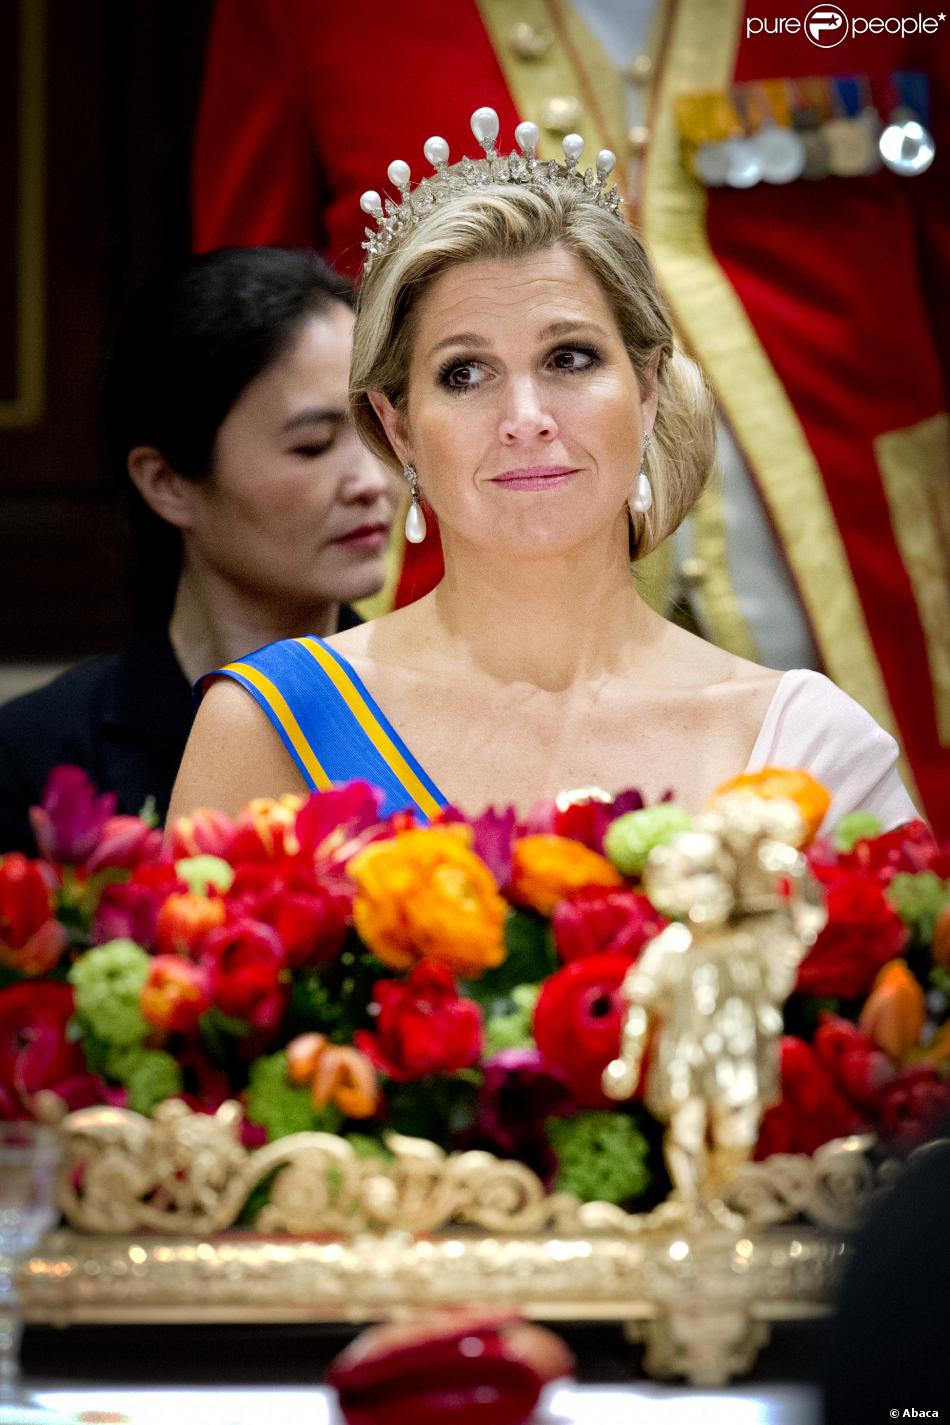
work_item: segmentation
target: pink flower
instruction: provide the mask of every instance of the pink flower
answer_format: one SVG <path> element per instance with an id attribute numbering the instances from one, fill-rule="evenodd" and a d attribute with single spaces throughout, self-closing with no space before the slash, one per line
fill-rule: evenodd
<path id="1" fill-rule="evenodd" d="M 138 867 L 127 881 L 106 886 L 102 891 L 94 917 L 91 937 L 93 945 L 104 944 L 113 939 L 131 939 L 147 950 L 155 946 L 157 914 L 170 894 L 186 892 L 187 886 L 178 877 L 172 865 L 159 863 Z"/>
<path id="2" fill-rule="evenodd" d="M 154 863 L 162 856 L 163 840 L 161 831 L 150 827 L 139 817 L 122 815 L 109 817 L 103 826 L 100 839 L 89 857 L 85 869 L 91 874 L 106 868 L 134 869 L 140 865 Z"/>
<path id="3" fill-rule="evenodd" d="M 365 834 L 375 828 L 378 835 L 389 835 L 386 824 L 381 815 L 382 793 L 365 781 L 355 780 L 345 785 L 311 795 L 297 813 L 295 832 L 301 852 L 322 863 L 325 869 L 342 868 L 346 860 L 366 843 Z M 359 846 L 351 846 L 355 840 Z"/>
<path id="4" fill-rule="evenodd" d="M 222 813 L 212 809 L 201 808 L 188 815 L 176 819 L 167 827 L 166 834 L 172 861 L 193 857 L 202 854 L 214 855 L 226 859 L 234 833 L 234 826 L 230 819 Z"/>
<path id="5" fill-rule="evenodd" d="M 950 1127 L 950 1080 L 940 1078 L 932 1065 L 918 1065 L 903 1070 L 883 1087 L 877 1109 L 877 1126 L 882 1140 L 890 1146 L 905 1149 L 917 1146 Z"/>
<path id="6" fill-rule="evenodd" d="M 479 1093 L 475 1123 L 460 1146 L 468 1148 L 485 1148 L 501 1156 L 523 1161 L 549 1185 L 557 1172 L 558 1160 L 544 1130 L 548 1117 L 564 1115 L 576 1110 L 565 1077 L 547 1062 L 538 1050 L 510 1049 L 501 1051 L 485 1065 L 483 1080 Z"/>
<path id="7" fill-rule="evenodd" d="M 659 934 L 667 922 L 654 908 L 646 896 L 629 889 L 614 889 L 591 886 L 573 892 L 556 906 L 552 921 L 552 926 L 556 947 L 561 960 L 568 963 L 604 952 L 637 954 L 648 940 Z"/>
<path id="8" fill-rule="evenodd" d="M 47 860 L 63 863 L 78 864 L 87 860 L 98 844 L 106 823 L 115 811 L 117 796 L 111 793 L 99 795 L 94 784 L 82 769 L 71 765 L 62 765 L 53 769 L 46 785 L 41 806 L 31 808 L 29 816 L 40 852 Z"/>

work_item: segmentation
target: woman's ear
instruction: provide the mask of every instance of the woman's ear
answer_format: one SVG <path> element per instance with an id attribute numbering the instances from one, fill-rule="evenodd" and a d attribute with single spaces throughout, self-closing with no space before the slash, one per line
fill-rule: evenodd
<path id="1" fill-rule="evenodd" d="M 186 480 L 170 468 L 161 452 L 157 448 L 149 446 L 137 446 L 130 451 L 127 458 L 127 470 L 140 495 L 153 512 L 166 522 L 180 529 L 190 528 L 193 522 L 192 507 L 195 483 Z"/>
<path id="2" fill-rule="evenodd" d="M 368 394 L 368 399 L 382 426 L 394 452 L 403 465 L 409 463 L 409 450 L 404 417 L 383 393 L 371 390 Z"/>

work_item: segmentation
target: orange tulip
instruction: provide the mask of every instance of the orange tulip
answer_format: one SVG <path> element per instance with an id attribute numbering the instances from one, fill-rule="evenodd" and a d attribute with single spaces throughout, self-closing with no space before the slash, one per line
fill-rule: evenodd
<path id="1" fill-rule="evenodd" d="M 924 994 L 920 985 L 903 960 L 894 960 L 882 967 L 875 980 L 870 994 L 861 1011 L 859 1026 L 877 1045 L 894 1060 L 900 1062 L 917 1043 L 926 1018 Z"/>
<path id="2" fill-rule="evenodd" d="M 571 892 L 588 886 L 607 887 L 621 887 L 625 884 L 622 876 L 606 858 L 579 842 L 553 834 L 538 834 L 523 837 L 515 842 L 511 893 L 513 899 L 548 916 L 552 915 L 557 904 Z"/>
<path id="3" fill-rule="evenodd" d="M 378 1087 L 375 1069 L 368 1057 L 360 1051 L 351 1047 L 329 1045 L 319 1057 L 313 1082 L 312 1097 L 315 1108 L 320 1109 L 332 1102 L 349 1118 L 368 1118 L 375 1112 L 379 1097 Z"/>
<path id="4" fill-rule="evenodd" d="M 299 1084 L 310 1080 L 315 1072 L 318 1058 L 329 1042 L 324 1034 L 316 1033 L 307 1033 L 297 1037 L 287 1045 L 285 1053 L 291 1078 Z"/>
<path id="5" fill-rule="evenodd" d="M 161 906 L 156 919 L 156 943 L 160 954 L 193 956 L 206 932 L 223 924 L 226 917 L 225 902 L 219 897 L 207 897 L 188 892 L 170 894 Z"/>
<path id="6" fill-rule="evenodd" d="M 376 1071 L 367 1055 L 352 1047 L 334 1045 L 321 1033 L 308 1033 L 297 1037 L 285 1049 L 290 1077 L 298 1084 L 310 1082 L 314 1107 L 320 1109 L 333 1102 L 347 1117 L 363 1118 L 372 1116 L 378 1104 L 379 1094 Z"/>
<path id="7" fill-rule="evenodd" d="M 767 799 L 783 798 L 792 801 L 798 808 L 806 824 L 805 846 L 816 836 L 831 803 L 831 793 L 805 770 L 767 767 L 758 772 L 740 775 L 722 784 L 714 791 L 711 801 L 722 795 L 739 792 L 758 796 Z"/>

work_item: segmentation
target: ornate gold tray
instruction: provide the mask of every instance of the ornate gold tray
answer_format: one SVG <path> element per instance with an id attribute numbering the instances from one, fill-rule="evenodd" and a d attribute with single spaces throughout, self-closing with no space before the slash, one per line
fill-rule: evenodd
<path id="1" fill-rule="evenodd" d="M 894 1163 L 873 1168 L 866 1136 L 828 1143 L 811 1158 L 781 1156 L 743 1166 L 715 1212 L 671 1199 L 646 1214 L 629 1214 L 606 1203 L 582 1203 L 566 1193 L 549 1194 L 527 1167 L 480 1152 L 448 1154 L 427 1141 L 390 1136 L 391 1160 L 359 1158 L 345 1140 L 324 1134 L 298 1134 L 250 1152 L 240 1145 L 240 1109 L 226 1104 L 215 1117 L 193 1115 L 181 1103 L 167 1103 L 150 1119 L 105 1107 L 81 1111 L 64 1120 L 69 1155 L 59 1201 L 70 1227 L 50 1234 L 22 1271 L 27 1320 L 46 1324 L 162 1322 L 361 1322 L 390 1318 L 421 1307 L 479 1303 L 515 1307 L 536 1320 L 616 1320 L 646 1346 L 645 1367 L 651 1375 L 712 1387 L 750 1369 L 774 1322 L 827 1314 L 848 1252 L 847 1233 L 898 1170 Z M 233 1227 L 250 1193 L 267 1180 L 271 1191 L 248 1231 Z"/>

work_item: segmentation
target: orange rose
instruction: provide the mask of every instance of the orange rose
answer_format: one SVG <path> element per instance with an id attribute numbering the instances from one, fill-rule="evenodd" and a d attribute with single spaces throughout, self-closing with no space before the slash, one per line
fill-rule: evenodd
<path id="1" fill-rule="evenodd" d="M 332 1102 L 348 1118 L 371 1118 L 377 1107 L 379 1099 L 378 1083 L 375 1068 L 366 1054 L 353 1047 L 332 1045 L 321 1033 L 310 1033 L 299 1036 L 287 1046 L 286 1053 L 290 1077 L 298 1084 L 310 1082 L 313 1106 L 319 1110 Z"/>
<path id="2" fill-rule="evenodd" d="M 402 971 L 422 959 L 443 965 L 457 975 L 472 978 L 501 963 L 505 954 L 504 929 L 508 908 L 487 865 L 470 849 L 471 831 L 467 826 L 407 830 L 390 840 L 372 843 L 349 861 L 348 870 L 358 887 L 353 907 L 353 922 L 362 939 L 385 964 Z"/>
<path id="3" fill-rule="evenodd" d="M 876 978 L 870 994 L 862 1009 L 858 1027 L 871 1038 L 878 1047 L 899 1063 L 916 1044 L 925 1021 L 926 1014 L 923 989 L 902 960 L 894 960 L 883 966 Z"/>
<path id="4" fill-rule="evenodd" d="M 793 802 L 798 808 L 806 824 L 805 846 L 816 836 L 831 803 L 831 793 L 805 770 L 767 767 L 758 772 L 739 775 L 717 787 L 711 800 L 729 793 L 746 793 L 768 799 L 784 798 Z"/>
<path id="5" fill-rule="evenodd" d="M 513 899 L 538 911 L 545 916 L 552 915 L 556 905 L 570 893 L 589 886 L 606 887 L 621 887 L 625 884 L 622 876 L 606 858 L 577 841 L 552 834 L 537 834 L 521 838 L 514 843 L 511 891 Z"/>

